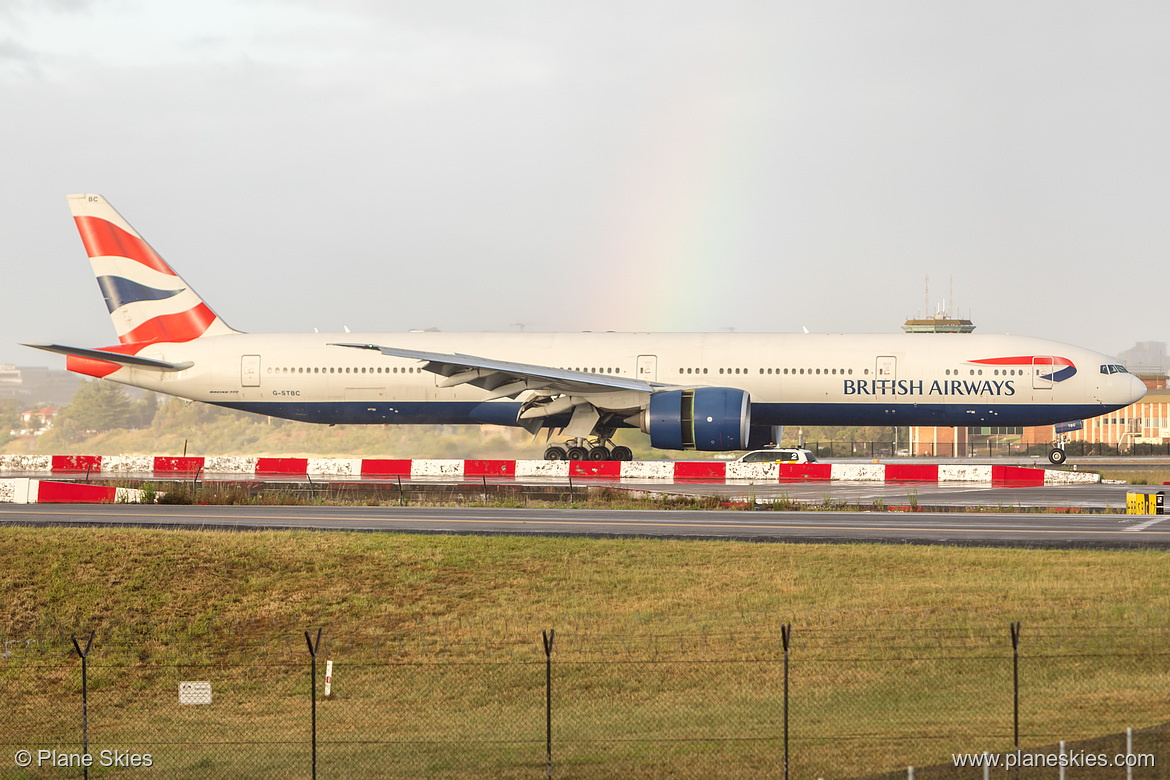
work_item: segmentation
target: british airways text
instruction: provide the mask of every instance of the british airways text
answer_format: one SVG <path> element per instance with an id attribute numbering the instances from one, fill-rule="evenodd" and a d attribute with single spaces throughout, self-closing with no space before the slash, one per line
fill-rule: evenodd
<path id="1" fill-rule="evenodd" d="M 1016 393 L 1012 381 L 976 380 L 933 380 L 928 388 L 923 380 L 861 380 L 845 379 L 843 383 L 843 395 L 896 396 L 934 395 L 951 396 L 983 395 L 1012 396 Z"/>

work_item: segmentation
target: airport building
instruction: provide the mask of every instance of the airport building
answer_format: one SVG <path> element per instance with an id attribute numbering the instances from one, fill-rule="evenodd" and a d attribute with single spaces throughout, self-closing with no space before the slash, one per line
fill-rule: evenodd
<path id="1" fill-rule="evenodd" d="M 55 405 L 64 405 L 69 401 L 81 382 L 81 377 L 67 371 L 46 368 L 9 365 L 0 365 L 0 399 L 20 399 L 26 402 L 45 402 Z"/>

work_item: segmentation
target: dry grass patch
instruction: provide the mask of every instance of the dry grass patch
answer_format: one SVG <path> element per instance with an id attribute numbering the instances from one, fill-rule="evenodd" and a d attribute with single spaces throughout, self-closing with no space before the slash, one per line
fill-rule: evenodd
<path id="1" fill-rule="evenodd" d="M 791 663 L 794 766 L 799 776 L 844 776 L 938 763 L 952 752 L 1010 746 L 1011 652 L 1006 623 L 1022 620 L 1021 673 L 1025 734 L 1074 739 L 1170 721 L 1170 581 L 1162 551 L 1027 550 L 859 545 L 763 545 L 746 543 L 330 533 L 0 528 L 3 657 L 0 661 L 0 730 L 14 740 L 74 740 L 80 683 L 67 636 L 95 629 L 90 720 L 102 740 L 156 744 L 160 762 L 176 777 L 279 774 L 303 769 L 308 703 L 308 656 L 301 630 L 325 626 L 323 656 L 334 660 L 335 698 L 319 703 L 320 753 L 333 766 L 405 777 L 524 776 L 542 771 L 544 674 L 540 629 L 556 628 L 554 714 L 558 766 L 594 777 L 776 773 L 784 686 L 780 625 L 794 623 Z M 206 710 L 175 709 L 177 682 L 211 679 L 218 705 Z"/>

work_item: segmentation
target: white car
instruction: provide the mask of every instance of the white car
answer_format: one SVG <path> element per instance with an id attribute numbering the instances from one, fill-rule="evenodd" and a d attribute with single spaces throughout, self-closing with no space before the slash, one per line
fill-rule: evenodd
<path id="1" fill-rule="evenodd" d="M 798 448 L 772 448 L 768 449 L 756 450 L 747 453 L 738 459 L 738 462 L 749 463 L 817 463 L 817 458 L 810 450 Z"/>

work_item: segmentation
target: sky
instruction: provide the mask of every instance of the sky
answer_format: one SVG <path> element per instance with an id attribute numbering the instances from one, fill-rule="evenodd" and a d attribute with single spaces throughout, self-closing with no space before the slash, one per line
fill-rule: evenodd
<path id="1" fill-rule="evenodd" d="M 247 331 L 562 330 L 896 332 L 904 320 L 946 302 L 983 332 L 1045 337 L 1116 354 L 1139 341 L 1170 341 L 1165 285 L 1170 245 L 1170 106 L 1164 83 L 1170 71 L 1170 5 L 1158 2 L 966 2 L 592 0 L 588 3 L 346 0 L 203 0 L 196 4 L 131 0 L 0 0 L 0 363 L 63 367 L 64 359 L 18 346 L 25 341 L 100 347 L 117 341 L 63 197 L 68 193 L 101 192 L 230 326 Z"/>

